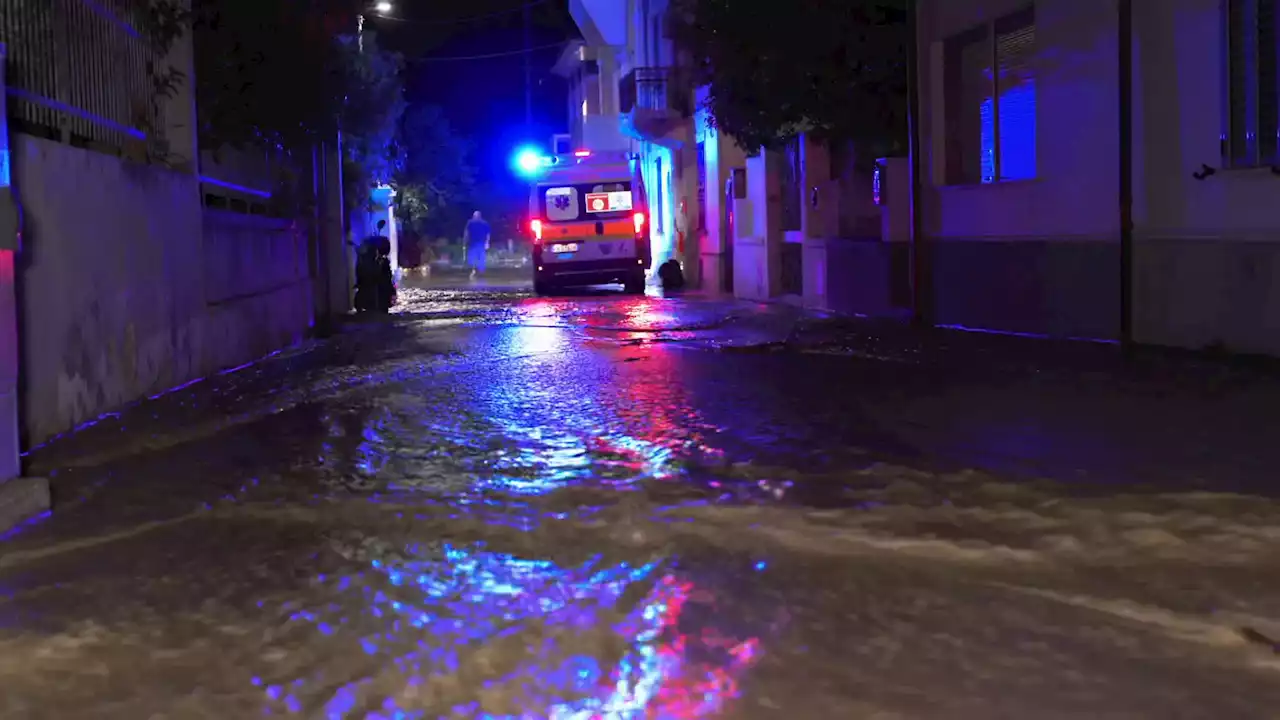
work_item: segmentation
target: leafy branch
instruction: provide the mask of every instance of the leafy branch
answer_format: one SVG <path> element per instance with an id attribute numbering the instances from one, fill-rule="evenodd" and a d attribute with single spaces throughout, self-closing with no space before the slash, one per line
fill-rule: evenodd
<path id="1" fill-rule="evenodd" d="M 778 149 L 798 133 L 806 132 L 822 138 L 851 140 L 864 147 L 890 149 L 906 142 L 906 18 L 903 0 L 813 0 L 792 4 L 762 4 L 752 12 L 745 12 L 736 0 L 672 0 L 668 29 L 690 65 L 696 84 L 706 87 L 710 122 L 736 139 L 745 150 Z"/>
<path id="2" fill-rule="evenodd" d="M 193 13 L 184 0 L 130 0 L 130 10 L 134 25 L 146 40 L 150 56 L 147 67 L 151 91 L 144 108 L 135 113 L 135 122 L 151 141 L 147 147 L 147 160 L 170 165 L 174 163 L 164 135 L 166 129 L 156 121 L 161 117 L 163 104 L 177 97 L 189 78 L 186 72 L 174 66 L 168 59 L 176 44 L 191 32 Z"/>

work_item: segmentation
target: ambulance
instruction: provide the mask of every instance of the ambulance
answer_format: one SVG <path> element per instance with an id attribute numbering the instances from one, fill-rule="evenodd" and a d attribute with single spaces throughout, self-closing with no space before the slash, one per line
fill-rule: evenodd
<path id="1" fill-rule="evenodd" d="M 579 150 L 569 154 L 538 157 L 536 171 L 532 173 L 529 228 L 532 244 L 532 262 L 535 292 L 541 295 L 551 294 L 564 287 L 619 283 L 630 294 L 643 294 L 652 257 L 647 208 L 638 162 L 632 153 Z"/>

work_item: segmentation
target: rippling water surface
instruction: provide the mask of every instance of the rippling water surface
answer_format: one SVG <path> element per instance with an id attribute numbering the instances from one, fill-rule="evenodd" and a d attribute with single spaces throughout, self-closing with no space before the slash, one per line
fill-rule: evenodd
<path id="1" fill-rule="evenodd" d="M 1280 637 L 1280 503 L 1250 488 L 1271 452 L 1231 431 L 1270 385 L 1213 400 L 1150 393 L 1151 382 L 1128 377 L 948 370 L 918 349 L 883 343 L 870 353 L 797 348 L 798 310 L 706 299 L 630 298 L 596 294 L 537 301 L 518 289 L 409 290 L 398 316 L 148 400 L 34 452 L 30 461 L 53 478 L 59 512 L 12 531 L 0 542 L 0 716 L 7 718 L 849 718 L 1270 718 L 1280 706 L 1280 665 L 1268 638 Z M 1193 415 L 1232 439 L 1191 426 Z"/>

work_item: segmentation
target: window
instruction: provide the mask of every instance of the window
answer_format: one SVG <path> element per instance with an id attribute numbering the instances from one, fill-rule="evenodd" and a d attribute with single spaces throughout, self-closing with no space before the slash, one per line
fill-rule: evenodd
<path id="1" fill-rule="evenodd" d="M 549 222 L 566 222 L 615 218 L 631 212 L 634 205 L 631 182 L 594 183 L 542 188 L 544 219 Z"/>
<path id="2" fill-rule="evenodd" d="M 1224 131 L 1222 138 L 1223 164 L 1228 167 L 1253 167 L 1279 164 L 1277 135 L 1280 131 L 1280 114 L 1277 109 L 1280 80 L 1277 75 L 1277 28 L 1275 15 L 1277 0 L 1227 0 L 1224 4 L 1227 55 L 1225 64 L 1226 76 Z"/>
<path id="3" fill-rule="evenodd" d="M 544 209 L 547 220 L 553 222 L 572 221 L 577 219 L 580 213 L 578 191 L 573 187 L 556 187 L 545 190 Z"/>
<path id="4" fill-rule="evenodd" d="M 1030 8 L 951 38 L 946 42 L 944 50 L 944 107 L 946 122 L 946 184 L 974 184 L 1035 178 L 1037 170 L 1036 147 L 1036 95 L 1034 71 L 1035 41 L 1034 9 Z"/>

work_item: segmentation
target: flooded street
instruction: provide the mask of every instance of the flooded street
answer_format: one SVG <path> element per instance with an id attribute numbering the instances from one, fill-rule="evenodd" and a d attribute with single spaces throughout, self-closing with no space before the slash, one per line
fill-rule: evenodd
<path id="1" fill-rule="evenodd" d="M 1014 718 L 1280 718 L 1280 518 L 1278 382 L 1160 368 L 1126 374 L 1086 359 L 1082 370 L 973 361 L 970 351 L 834 334 L 795 308 L 704 298 L 626 297 L 605 292 L 542 300 L 519 288 L 408 288 L 393 319 L 351 324 L 336 336 L 155 397 L 32 452 L 32 471 L 50 476 L 57 510 L 0 538 L 0 717 L 7 718 L 721 718 L 975 719 Z"/>

